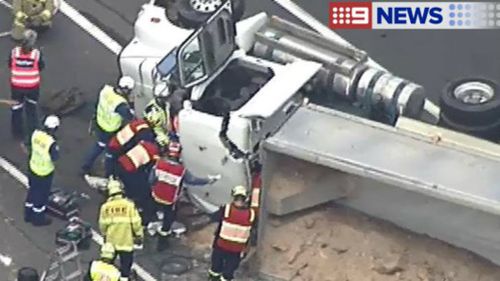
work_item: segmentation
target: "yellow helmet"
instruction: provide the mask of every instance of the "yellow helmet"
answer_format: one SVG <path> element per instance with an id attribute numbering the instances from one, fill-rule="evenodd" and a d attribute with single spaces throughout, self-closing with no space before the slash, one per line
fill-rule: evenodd
<path id="1" fill-rule="evenodd" d="M 240 186 L 236 186 L 232 189 L 231 194 L 234 197 L 238 196 L 242 196 L 246 198 L 248 195 L 247 190 L 244 186 L 238 185 Z"/>
<path id="2" fill-rule="evenodd" d="M 115 257 L 115 250 L 114 246 L 110 243 L 104 243 L 101 248 L 101 252 L 100 255 L 102 259 L 106 259 L 113 260 Z"/>
<path id="3" fill-rule="evenodd" d="M 162 125 L 162 112 L 160 112 L 155 106 L 148 108 L 144 114 L 144 119 L 150 126 L 154 127 L 158 127 Z"/>
<path id="4" fill-rule="evenodd" d="M 108 192 L 108 196 L 111 196 L 123 193 L 122 187 L 122 183 L 119 180 L 111 179 L 108 182 L 107 186 Z"/>

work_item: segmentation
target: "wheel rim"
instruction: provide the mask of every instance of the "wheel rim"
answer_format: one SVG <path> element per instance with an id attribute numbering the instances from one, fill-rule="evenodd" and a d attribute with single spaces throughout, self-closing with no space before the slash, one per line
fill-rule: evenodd
<path id="1" fill-rule="evenodd" d="M 465 104 L 475 105 L 487 103 L 494 97 L 495 93 L 494 89 L 489 85 L 485 83 L 475 81 L 477 82 L 467 82 L 460 85 L 454 89 L 453 93 L 453 97 Z"/>
<path id="2" fill-rule="evenodd" d="M 204 13 L 211 13 L 215 11 L 221 6 L 222 2 L 222 0 L 190 0 L 190 4 L 193 9 L 199 12 Z"/>

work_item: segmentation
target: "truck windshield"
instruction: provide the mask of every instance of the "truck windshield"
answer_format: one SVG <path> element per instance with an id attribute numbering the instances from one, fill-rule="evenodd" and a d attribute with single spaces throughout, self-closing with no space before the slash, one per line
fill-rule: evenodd
<path id="1" fill-rule="evenodd" d="M 183 66 L 181 70 L 183 72 L 183 76 L 188 83 L 202 77 L 206 74 L 205 68 L 200 46 L 199 41 L 197 37 L 193 37 L 193 40 L 189 43 L 186 46 L 183 50 L 183 53 L 181 54 L 182 66 Z"/>

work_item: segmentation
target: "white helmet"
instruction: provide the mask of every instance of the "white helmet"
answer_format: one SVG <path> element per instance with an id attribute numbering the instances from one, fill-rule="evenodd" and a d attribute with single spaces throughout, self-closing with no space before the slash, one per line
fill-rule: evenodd
<path id="1" fill-rule="evenodd" d="M 118 83 L 118 87 L 122 89 L 126 89 L 131 90 L 135 87 L 135 81 L 129 76 L 125 76 L 121 77 Z"/>
<path id="2" fill-rule="evenodd" d="M 55 129 L 59 127 L 60 125 L 60 119 L 55 115 L 51 115 L 47 116 L 44 122 L 44 127 L 50 129 Z"/>

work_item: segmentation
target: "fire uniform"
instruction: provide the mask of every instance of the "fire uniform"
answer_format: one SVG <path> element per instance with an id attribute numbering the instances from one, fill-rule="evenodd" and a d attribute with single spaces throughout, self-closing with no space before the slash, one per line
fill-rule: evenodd
<path id="1" fill-rule="evenodd" d="M 106 162 L 105 166 L 106 172 L 106 177 L 114 173 L 115 166 L 117 157 L 130 149 L 142 140 L 151 142 L 155 142 L 155 136 L 153 132 L 146 121 L 142 119 L 135 119 L 130 122 L 119 131 L 110 140 L 106 149 Z"/>
<path id="2" fill-rule="evenodd" d="M 120 259 L 120 268 L 122 280 L 127 279 L 130 275 L 133 258 L 134 245 L 141 245 L 144 237 L 141 218 L 135 205 L 131 200 L 123 197 L 120 182 L 112 180 L 108 185 L 108 191 L 109 197 L 105 203 L 101 206 L 99 216 L 99 228 L 104 237 L 105 242 L 112 244 L 116 252 Z"/>
<path id="3" fill-rule="evenodd" d="M 256 215 L 252 208 L 235 206 L 234 202 L 221 207 L 219 211 L 212 215 L 212 219 L 216 219 L 220 222 L 218 226 L 213 244 L 212 256 L 211 260 L 212 264 L 209 273 L 211 280 L 233 280 L 235 272 L 239 266 L 243 254 L 246 250 L 247 244 L 249 241 L 252 228 Z"/>
<path id="4" fill-rule="evenodd" d="M 152 220 L 154 213 L 154 207 L 149 184 L 148 181 L 148 177 L 151 169 L 159 158 L 160 151 L 158 146 L 155 142 L 139 141 L 136 145 L 127 151 L 122 155 L 118 157 L 117 164 L 117 176 L 123 181 L 125 188 L 125 195 L 134 201 L 142 211 L 142 220 L 144 225 L 147 225 Z"/>
<path id="5" fill-rule="evenodd" d="M 111 281 L 119 281 L 121 274 L 114 264 L 114 261 L 116 257 L 116 251 L 114 247 L 111 243 L 104 243 L 101 248 L 101 256 L 99 260 L 90 261 L 88 273 L 84 278 L 84 281 L 100 281 L 104 280 Z"/>
<path id="6" fill-rule="evenodd" d="M 112 86 L 106 85 L 101 89 L 96 107 L 96 112 L 93 121 L 96 125 L 94 130 L 97 138 L 96 142 L 87 155 L 82 166 L 83 175 L 89 173 L 95 161 L 105 149 L 107 144 L 113 135 L 119 131 L 122 126 L 134 118 L 133 113 L 127 101 L 126 97 L 134 86 L 134 81 L 129 77 L 126 76 L 121 78 L 117 87 L 113 88 Z"/>
<path id="7" fill-rule="evenodd" d="M 55 9 L 54 0 L 13 0 L 12 7 L 12 11 L 14 15 L 14 18 L 11 35 L 14 40 L 20 40 L 24 31 L 28 28 L 43 29 L 50 28 L 52 24 L 52 20 Z"/>
<path id="8" fill-rule="evenodd" d="M 8 65 L 11 72 L 10 86 L 11 84 L 11 98 L 18 103 L 11 106 L 11 130 L 13 135 L 16 139 L 23 140 L 24 136 L 23 109 L 26 104 L 26 114 L 29 133 L 30 135 L 37 126 L 38 121 L 37 114 L 37 102 L 38 104 L 41 77 L 40 72 L 44 69 L 45 65 L 42 54 L 39 49 L 34 48 L 24 51 L 22 47 L 15 47 L 11 52 L 8 61 Z"/>

